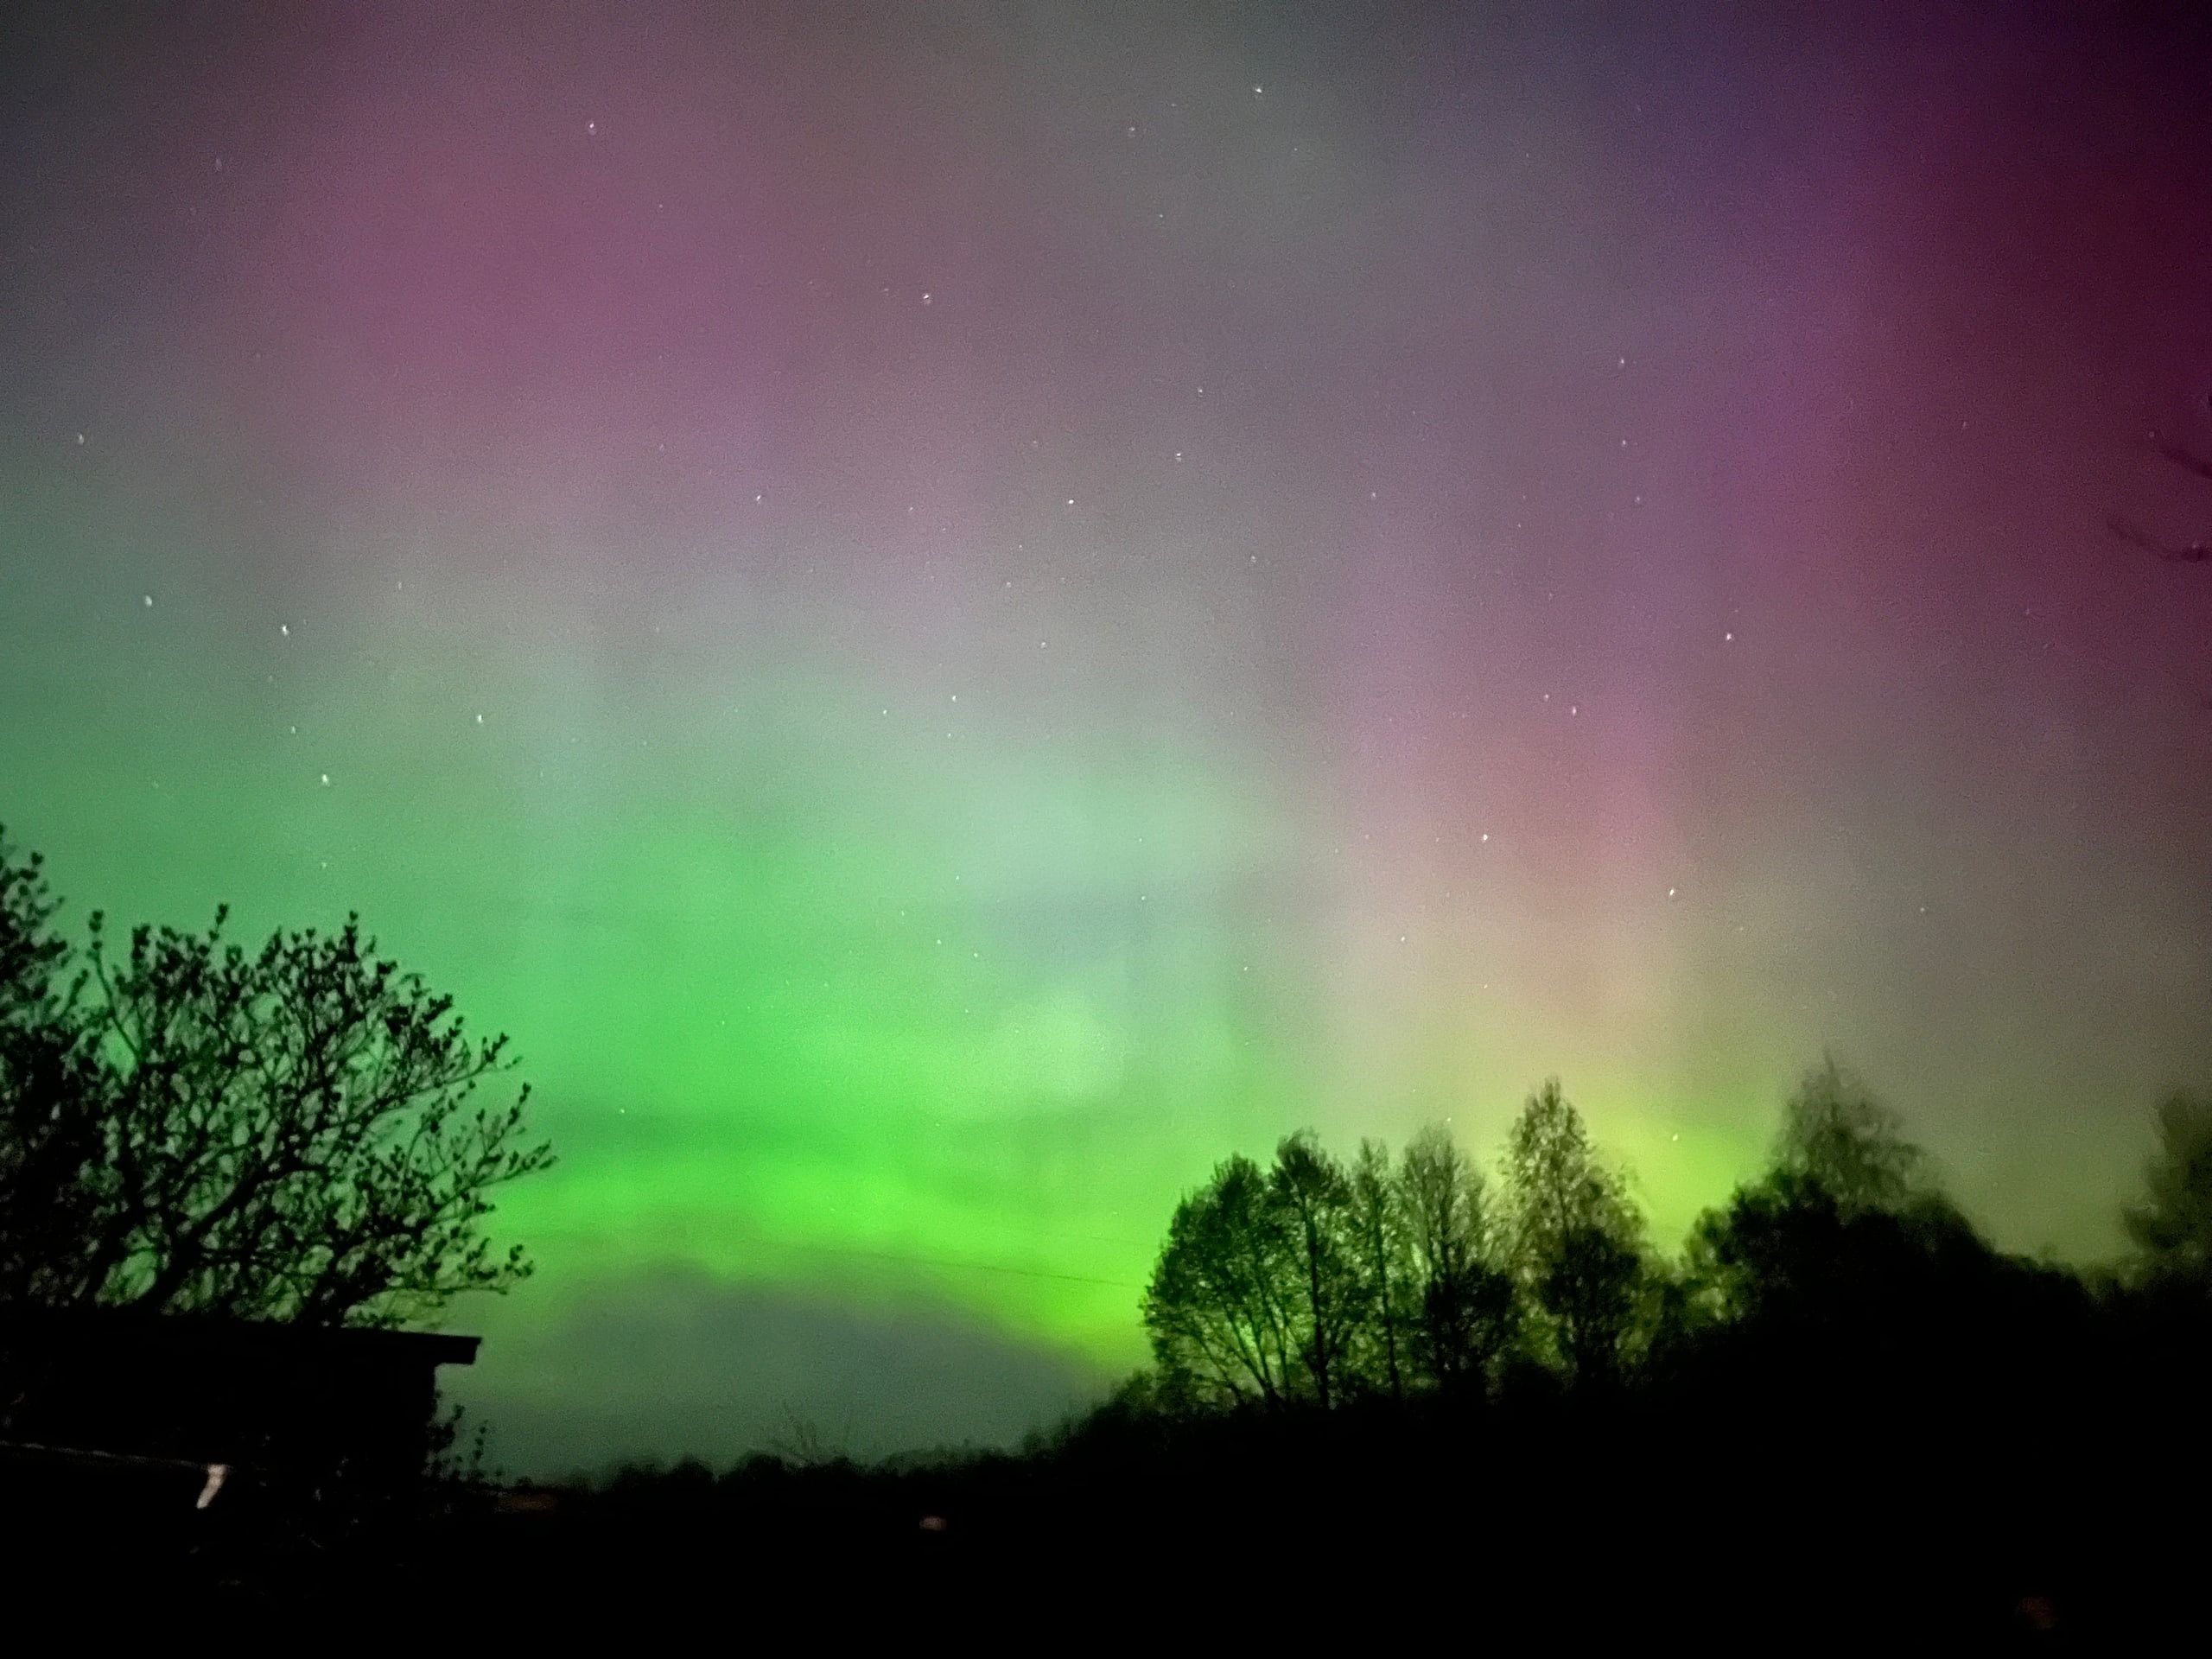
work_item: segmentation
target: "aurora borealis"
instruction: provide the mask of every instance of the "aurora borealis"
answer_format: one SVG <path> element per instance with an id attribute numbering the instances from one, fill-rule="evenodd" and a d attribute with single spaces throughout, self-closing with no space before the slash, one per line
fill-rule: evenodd
<path id="1" fill-rule="evenodd" d="M 1135 1295 L 1173 1201 L 1221 1155 L 1311 1123 L 1337 1147 L 1443 1116 L 1486 1154 L 1530 1084 L 1553 1071 L 1635 1176 L 1663 1240 L 1757 1163 L 1795 1071 L 1831 1044 L 1896 1103 L 2001 1243 L 2103 1250 L 2160 1092 L 2212 1063 L 2212 579 L 2117 544 L 2109 514 L 2201 537 L 2212 496 L 2145 441 L 2212 448 L 2212 134 L 2200 111 L 2212 46 L 2188 9 L 1923 6 L 1684 22 L 1675 9 L 1249 5 L 440 5 L 10 8 L 0 78 L 0 823 L 46 855 L 71 910 L 196 925 L 227 899 L 245 935 L 361 915 L 385 948 L 515 1044 L 563 1163 L 502 1205 L 540 1274 L 507 1303 L 454 1313 L 489 1337 L 475 1389 L 521 1462 L 734 1450 L 798 1414 L 871 1446 L 1011 1433 L 1139 1357 Z"/>

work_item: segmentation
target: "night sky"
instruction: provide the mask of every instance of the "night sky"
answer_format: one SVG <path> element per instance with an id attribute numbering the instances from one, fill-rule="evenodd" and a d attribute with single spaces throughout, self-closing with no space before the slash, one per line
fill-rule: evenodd
<path id="1" fill-rule="evenodd" d="M 2182 542 L 2212 534 L 2212 487 L 2160 458 L 2151 437 L 2212 451 L 2212 39 L 2191 8 L 1252 5 L 286 4 L 8 10 L 0 24 L 0 817 L 83 914 L 199 925 L 227 899 L 245 935 L 361 914 L 385 948 L 515 1043 L 563 1162 L 500 1209 L 541 1269 L 513 1298 L 454 1311 L 491 1339 L 462 1392 L 493 1415 L 511 1469 L 690 1449 L 725 1459 L 803 1419 L 857 1450 L 1018 1433 L 1140 1359 L 1137 1294 L 1173 1200 L 1221 1155 L 1311 1123 L 1339 1149 L 1440 1117 L 1488 1154 L 1529 1085 L 1554 1071 L 1634 1176 L 1662 1241 L 1758 1163 L 1794 1074 L 1829 1044 L 1904 1113 L 1972 1213 L 2009 1248 L 2107 1252 L 2160 1093 L 2212 1067 L 2212 575 L 2115 541 L 2115 512 Z"/>

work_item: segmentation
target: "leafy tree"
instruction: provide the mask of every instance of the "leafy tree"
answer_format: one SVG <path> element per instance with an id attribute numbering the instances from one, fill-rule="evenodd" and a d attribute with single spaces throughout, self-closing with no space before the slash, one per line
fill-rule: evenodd
<path id="1" fill-rule="evenodd" d="M 2176 1426 L 2152 1455 L 2169 1479 L 2186 1484 L 2183 1460 L 2193 1459 L 2202 1473 L 2205 1459 L 2192 1449 L 2202 1438 L 2189 1432 L 2201 1418 L 2202 1380 L 2212 1369 L 2212 1096 L 2179 1091 L 2162 1103 L 2157 1113 L 2158 1147 L 2145 1166 L 2143 1199 L 2123 1209 L 2122 1222 L 2133 1249 L 2116 1281 L 2107 1285 L 2106 1309 L 2120 1326 L 2133 1365 L 2126 1405 L 2145 1421 Z"/>
<path id="2" fill-rule="evenodd" d="M 1417 1134 L 1402 1152 L 1397 1180 L 1417 1287 L 1412 1347 L 1416 1366 L 1429 1381 L 1447 1390 L 1484 1382 L 1490 1367 L 1513 1340 L 1517 1313 L 1511 1274 L 1494 1262 L 1483 1175 L 1440 1125 L 1430 1125 Z"/>
<path id="3" fill-rule="evenodd" d="M 1791 1098 L 1770 1170 L 1694 1223 L 1686 1254 L 1688 1282 L 1705 1325 L 1731 1329 L 1739 1354 L 1758 1353 L 1760 1363 L 1832 1389 L 1845 1375 L 1890 1376 L 1949 1348 L 1973 1306 L 2002 1275 L 2003 1264 L 1929 1177 L 1922 1154 L 1902 1138 L 1897 1119 L 1830 1056 L 1805 1073 Z"/>
<path id="4" fill-rule="evenodd" d="M 461 1291 L 506 1288 L 530 1271 L 520 1246 L 495 1256 L 481 1230 L 494 1188 L 549 1166 L 551 1149 L 524 1136 L 525 1087 L 505 1107 L 473 1107 L 478 1086 L 512 1070 L 504 1038 L 474 1041 L 446 999 L 377 955 L 352 918 L 339 933 L 278 932 L 255 955 L 223 939 L 224 912 L 203 936 L 140 927 L 118 957 L 94 915 L 85 995 L 53 988 L 67 952 L 43 931 L 51 910 L 36 867 L 0 861 L 0 1198 L 6 1294 L 60 1305 L 100 1304 L 320 1323 L 390 1324 L 432 1309 Z M 67 1219 L 25 1241 L 16 1219 L 50 1203 Z"/>
<path id="5" fill-rule="evenodd" d="M 2143 1276 L 2159 1285 L 2212 1290 L 2212 1097 L 2185 1092 L 2171 1095 L 2158 1109 L 2158 1150 L 2145 1166 L 2145 1201 L 2123 1211 L 2126 1230 L 2137 1251 Z"/>
<path id="6" fill-rule="evenodd" d="M 1687 1251 L 1688 1299 L 1706 1320 L 1738 1321 L 1793 1309 L 1789 1317 L 1847 1320 L 1878 1318 L 1878 1302 L 1895 1294 L 1897 1263 L 1923 1253 L 1937 1235 L 1967 1228 L 1928 1178 L 1923 1154 L 1903 1138 L 1898 1117 L 1872 1097 L 1860 1079 L 1829 1056 L 1804 1073 L 1789 1102 L 1770 1168 L 1760 1179 L 1739 1186 L 1725 1206 L 1707 1212 L 1694 1224 Z"/>
<path id="7" fill-rule="evenodd" d="M 1859 1078 L 1829 1056 L 1805 1073 L 1789 1103 L 1774 1167 L 1825 1192 L 1845 1214 L 1902 1211 L 1925 1192 L 1925 1158 L 1918 1147 L 1903 1140 L 1899 1118 L 1874 1098 Z"/>
<path id="8" fill-rule="evenodd" d="M 1643 1285 L 1643 1223 L 1619 1175 L 1600 1164 L 1579 1116 L 1552 1078 L 1530 1096 L 1510 1135 L 1503 1159 L 1511 1249 L 1516 1276 L 1541 1319 L 1541 1332 L 1571 1378 L 1584 1384 L 1618 1378 L 1625 1363 Z"/>
<path id="9" fill-rule="evenodd" d="M 1341 1166 L 1323 1150 L 1311 1131 L 1301 1131 L 1280 1141 L 1268 1186 L 1291 1245 L 1294 1275 L 1284 1299 L 1295 1311 L 1305 1379 L 1313 1401 L 1325 1410 L 1338 1402 L 1351 1377 L 1346 1371 L 1364 1311 L 1352 1240 L 1352 1185 Z"/>
<path id="10" fill-rule="evenodd" d="M 1387 1148 L 1379 1141 L 1363 1139 L 1350 1173 L 1351 1244 L 1360 1282 L 1365 1351 L 1360 1357 L 1364 1372 L 1395 1399 L 1403 1396 L 1412 1357 L 1412 1339 L 1419 1324 L 1418 1286 L 1405 1191 L 1393 1169 Z"/>
<path id="11" fill-rule="evenodd" d="M 1144 1298 L 1142 1317 L 1154 1351 L 1162 1395 L 1173 1405 L 1216 1408 L 1255 1402 L 1275 1407 L 1290 1397 L 1300 1350 L 1287 1294 L 1292 1255 L 1288 1230 L 1266 1174 L 1249 1159 L 1237 1154 L 1218 1164 L 1207 1185 L 1179 1203 Z"/>
<path id="12" fill-rule="evenodd" d="M 1308 1131 L 1284 1138 L 1269 1170 L 1236 1155 L 1217 1166 L 1209 1184 L 1179 1204 L 1147 1293 L 1143 1313 L 1165 1397 L 1181 1406 L 1205 1408 L 1308 1402 L 1329 1409 L 1363 1385 L 1380 1386 L 1382 1375 L 1360 1369 L 1376 1334 L 1360 1255 L 1354 1184 Z"/>

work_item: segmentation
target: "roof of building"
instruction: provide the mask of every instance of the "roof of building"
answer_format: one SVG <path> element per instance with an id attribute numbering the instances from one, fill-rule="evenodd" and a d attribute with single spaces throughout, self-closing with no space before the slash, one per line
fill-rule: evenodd
<path id="1" fill-rule="evenodd" d="M 217 1350 L 235 1359 L 295 1362 L 311 1356 L 354 1365 L 416 1367 L 473 1363 L 481 1340 L 475 1337 L 363 1327 L 335 1327 L 191 1314 L 152 1314 L 129 1308 L 57 1308 L 0 1305 L 0 1348 L 26 1340 L 42 1343 L 65 1342 L 77 1349 L 166 1349 L 180 1356 Z"/>

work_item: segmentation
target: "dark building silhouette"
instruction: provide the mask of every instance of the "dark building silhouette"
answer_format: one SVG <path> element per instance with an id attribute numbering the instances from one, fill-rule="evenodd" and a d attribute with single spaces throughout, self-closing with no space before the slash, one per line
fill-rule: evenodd
<path id="1" fill-rule="evenodd" d="M 477 1338 L 135 1313 L 128 1310 L 0 1308 L 0 1484 L 19 1525 L 42 1516 L 58 1527 L 97 1517 L 179 1530 L 246 1505 L 278 1514 L 342 1493 L 372 1505 L 407 1493 L 419 1482 L 430 1446 L 438 1367 L 474 1363 Z"/>

